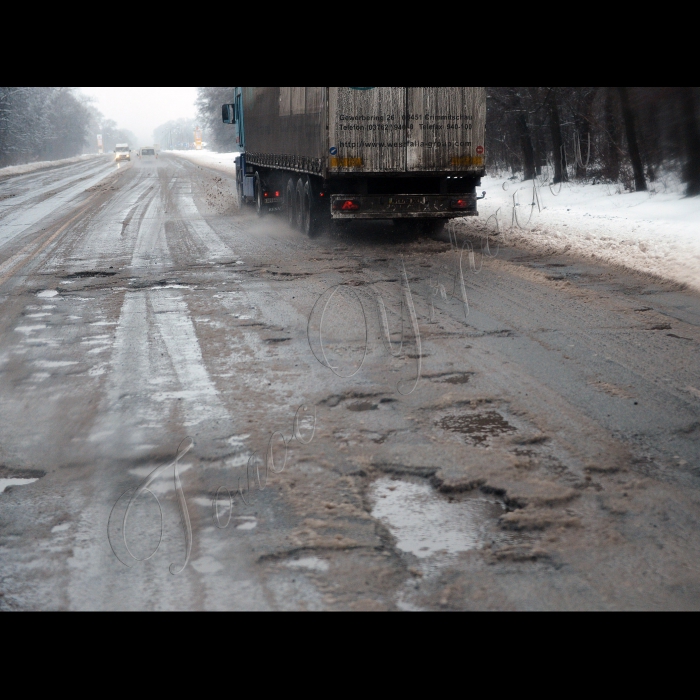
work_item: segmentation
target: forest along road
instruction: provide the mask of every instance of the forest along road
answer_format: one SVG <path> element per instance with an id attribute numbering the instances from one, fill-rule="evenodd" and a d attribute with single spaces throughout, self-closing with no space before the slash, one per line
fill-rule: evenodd
<path id="1" fill-rule="evenodd" d="M 491 242 L 490 256 L 481 256 L 482 220 L 458 227 L 459 254 L 446 240 L 427 239 L 398 228 L 368 225 L 308 240 L 274 216 L 261 220 L 236 205 L 234 180 L 174 156 L 117 167 L 105 160 L 0 180 L 0 610 L 323 609 L 375 610 L 700 609 L 700 298 L 676 285 L 568 257 L 540 257 Z"/>

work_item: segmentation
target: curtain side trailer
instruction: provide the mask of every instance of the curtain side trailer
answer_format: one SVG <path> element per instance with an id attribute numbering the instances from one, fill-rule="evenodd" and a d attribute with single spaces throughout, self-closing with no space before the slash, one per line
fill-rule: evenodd
<path id="1" fill-rule="evenodd" d="M 478 215 L 476 190 L 485 171 L 486 87 L 237 87 L 233 103 L 222 106 L 224 122 L 235 126 L 237 143 L 242 153 L 237 161 L 239 197 L 255 205 L 261 216 L 271 211 L 284 211 L 293 225 L 314 236 L 329 220 L 381 219 L 418 221 L 427 229 L 437 228 L 452 218 Z"/>

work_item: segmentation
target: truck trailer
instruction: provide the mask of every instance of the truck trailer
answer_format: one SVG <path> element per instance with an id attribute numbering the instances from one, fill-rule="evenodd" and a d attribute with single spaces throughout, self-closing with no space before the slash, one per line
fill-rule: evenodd
<path id="1" fill-rule="evenodd" d="M 291 225 L 314 237 L 329 221 L 374 220 L 414 221 L 427 230 L 440 228 L 451 218 L 478 215 L 477 190 L 485 170 L 486 87 L 235 87 L 232 103 L 223 106 L 223 122 L 234 125 L 240 155 L 237 159 L 237 184 L 241 201 L 255 204 L 260 217 L 272 211 L 284 211 Z"/>

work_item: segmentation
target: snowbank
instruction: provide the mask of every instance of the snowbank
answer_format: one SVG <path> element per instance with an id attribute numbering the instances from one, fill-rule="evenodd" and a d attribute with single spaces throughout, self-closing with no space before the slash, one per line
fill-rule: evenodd
<path id="1" fill-rule="evenodd" d="M 0 168 L 0 178 L 8 176 L 27 174 L 43 169 L 76 163 L 95 159 L 108 157 L 90 154 L 61 160 L 39 162 L 22 165 Z"/>
<path id="2" fill-rule="evenodd" d="M 235 176 L 235 159 L 240 153 L 230 153 L 222 154 L 204 150 L 202 151 L 169 151 L 169 153 L 179 156 L 199 165 L 231 174 Z"/>
<path id="3" fill-rule="evenodd" d="M 556 254 L 569 253 L 586 256 L 659 276 L 689 285 L 700 291 L 700 198 L 685 198 L 679 192 L 639 193 L 620 194 L 614 186 L 567 184 L 561 187 L 540 186 L 539 181 L 515 182 L 490 177 L 484 178 L 482 190 L 486 190 L 488 196 L 480 202 L 481 224 L 493 231 L 498 226 L 509 242 L 536 250 Z"/>

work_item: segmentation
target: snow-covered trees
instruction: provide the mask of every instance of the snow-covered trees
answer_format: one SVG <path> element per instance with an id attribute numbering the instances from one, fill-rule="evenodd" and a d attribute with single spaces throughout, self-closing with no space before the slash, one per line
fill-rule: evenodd
<path id="1" fill-rule="evenodd" d="M 201 120 L 201 125 L 204 129 L 205 137 L 210 149 L 225 152 L 234 151 L 237 147 L 235 143 L 235 130 L 222 123 L 221 110 L 222 105 L 233 102 L 234 87 L 198 87 L 198 95 L 197 106 Z"/>
<path id="2" fill-rule="evenodd" d="M 186 149 L 192 145 L 194 141 L 194 133 L 197 125 L 193 119 L 184 119 L 172 120 L 156 128 L 154 132 L 154 142 L 160 144 L 162 148 L 169 149 Z"/>
<path id="3" fill-rule="evenodd" d="M 520 172 L 528 179 L 547 168 L 554 184 L 572 177 L 614 181 L 621 180 L 631 189 L 642 190 L 663 170 L 678 172 L 683 177 L 689 195 L 700 195 L 700 116 L 698 112 L 700 94 L 696 87 L 489 87 L 488 145 L 491 165 Z"/>
<path id="4" fill-rule="evenodd" d="M 82 153 L 87 140 L 91 118 L 89 105 L 76 92 L 76 88 L 66 87 L 0 87 L 0 166 L 40 160 L 51 160 L 70 157 Z"/>

